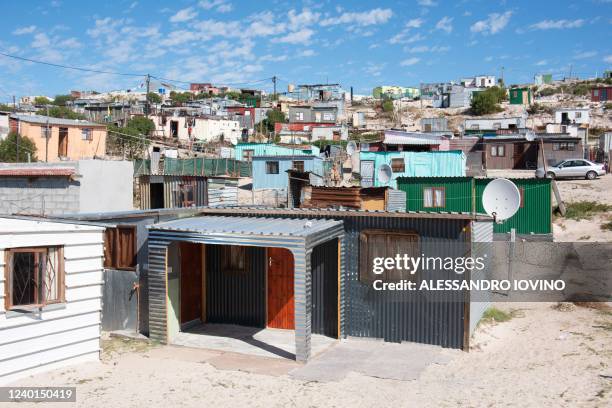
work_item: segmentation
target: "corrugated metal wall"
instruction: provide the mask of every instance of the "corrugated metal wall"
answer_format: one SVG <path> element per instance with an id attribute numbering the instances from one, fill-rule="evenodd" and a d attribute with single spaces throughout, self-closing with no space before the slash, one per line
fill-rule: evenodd
<path id="1" fill-rule="evenodd" d="M 245 274 L 236 274 L 224 273 L 220 266 L 220 245 L 206 245 L 206 299 L 207 321 L 214 323 L 235 324 L 256 327 L 266 327 L 266 265 L 265 248 L 257 247 L 246 247 L 246 257 L 249 261 L 249 271 Z"/>
<path id="2" fill-rule="evenodd" d="M 386 211 L 406 211 L 406 192 L 401 190 L 392 189 L 388 189 L 386 195 L 387 193 Z"/>
<path id="3" fill-rule="evenodd" d="M 180 184 L 192 184 L 194 187 L 193 191 L 194 195 L 195 206 L 203 206 L 208 205 L 207 182 L 206 178 L 199 176 L 168 176 L 144 175 L 139 177 L 140 193 L 140 205 L 141 209 L 151 209 L 151 194 L 150 183 L 163 183 L 164 187 L 164 208 L 182 208 L 180 189 Z"/>
<path id="4" fill-rule="evenodd" d="M 335 338 L 338 337 L 338 287 L 339 283 L 338 268 L 338 242 L 334 239 L 318 246 L 314 248 L 311 256 L 312 280 L 312 333 L 319 334 Z"/>
<path id="5" fill-rule="evenodd" d="M 103 298 L 102 321 L 102 330 L 108 331 L 121 330 L 135 330 L 138 324 L 137 319 L 138 313 L 137 313 L 139 297 L 132 286 L 140 281 L 137 273 L 133 271 L 129 271 L 109 269 L 104 269 L 104 283 L 102 293 Z"/>
<path id="6" fill-rule="evenodd" d="M 398 189 L 406 192 L 406 206 L 408 211 L 453 212 L 472 212 L 472 178 L 468 177 L 408 177 L 398 179 Z M 423 194 L 424 187 L 443 187 L 445 190 L 445 206 L 437 208 L 424 207 Z"/>
<path id="7" fill-rule="evenodd" d="M 290 218 L 333 218 L 344 221 L 345 238 L 343 244 L 344 257 L 341 304 L 341 308 L 344 312 L 341 324 L 345 335 L 358 337 L 379 338 L 392 342 L 410 341 L 456 348 L 464 348 L 464 330 L 468 329 L 469 322 L 464 320 L 466 316 L 466 300 L 464 295 L 448 291 L 435 293 L 426 298 L 420 294 L 407 291 L 375 291 L 370 284 L 359 282 L 359 270 L 360 232 L 367 229 L 373 229 L 395 231 L 416 231 L 419 235 L 424 255 L 448 257 L 463 256 L 469 252 L 471 236 L 469 227 L 470 221 L 461 219 L 435 219 L 367 216 L 350 216 L 314 215 L 305 211 L 284 215 L 275 214 L 275 217 Z M 454 273 L 434 272 L 435 279 L 445 279 L 458 278 Z M 223 215 L 242 216 L 262 216 L 238 212 Z"/>
<path id="8" fill-rule="evenodd" d="M 472 281 L 484 280 L 490 278 L 489 271 L 492 259 L 493 242 L 493 222 L 487 221 L 485 222 L 472 222 L 472 252 L 471 256 L 475 258 L 482 257 L 485 265 L 485 269 L 481 271 L 473 270 L 469 276 Z M 470 294 L 469 329 L 470 334 L 474 332 L 482 316 L 490 305 L 490 292 L 486 291 L 474 292 L 473 290 Z"/>
<path id="9" fill-rule="evenodd" d="M 551 183 L 550 179 L 511 179 L 523 193 L 523 205 L 514 216 L 500 224 L 495 223 L 494 230 L 495 233 L 507 233 L 514 227 L 517 234 L 548 234 L 552 233 L 552 208 Z M 486 185 L 493 179 L 475 179 L 476 209 L 477 213 L 484 213 L 484 209 L 482 205 L 482 194 Z"/>

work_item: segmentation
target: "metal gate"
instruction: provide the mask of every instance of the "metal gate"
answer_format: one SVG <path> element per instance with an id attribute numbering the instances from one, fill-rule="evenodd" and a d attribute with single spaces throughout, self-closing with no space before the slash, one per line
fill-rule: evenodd
<path id="1" fill-rule="evenodd" d="M 374 184 L 374 161 L 368 160 L 363 160 L 360 165 L 361 183 L 361 187 L 372 187 Z"/>

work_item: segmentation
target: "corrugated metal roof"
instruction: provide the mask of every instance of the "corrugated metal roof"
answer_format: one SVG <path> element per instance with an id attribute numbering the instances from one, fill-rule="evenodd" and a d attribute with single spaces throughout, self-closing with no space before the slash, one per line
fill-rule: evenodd
<path id="1" fill-rule="evenodd" d="M 492 217 L 482 213 L 475 214 L 466 212 L 449 212 L 440 211 L 436 212 L 424 211 L 393 211 L 371 210 L 349 209 L 322 209 L 292 208 L 294 209 L 257 206 L 227 206 L 225 207 L 199 207 L 200 213 L 246 213 L 271 216 L 274 215 L 295 215 L 299 216 L 302 214 L 305 216 L 322 215 L 331 219 L 343 217 L 377 217 L 400 218 L 420 218 L 443 219 L 463 219 L 486 220 L 492 220 Z"/>
<path id="2" fill-rule="evenodd" d="M 30 123 L 43 124 L 47 124 L 47 120 L 50 125 L 78 126 L 92 126 L 105 127 L 105 125 L 87 121 L 83 120 L 76 120 L 50 117 L 39 115 L 28 115 L 14 114 L 10 117 L 25 122 Z"/>
<path id="3" fill-rule="evenodd" d="M 398 132 L 390 131 L 385 131 L 383 143 L 387 144 L 400 145 L 440 145 L 442 138 L 439 136 L 418 133 Z"/>
<path id="4" fill-rule="evenodd" d="M 148 229 L 193 232 L 205 234 L 226 234 L 259 235 L 288 236 L 305 237 L 325 230 L 337 226 L 342 225 L 342 221 L 274 218 L 207 216 L 180 219 L 152 225 Z"/>
<path id="5" fill-rule="evenodd" d="M 8 218 L 0 218 L 0 235 L 9 234 L 41 233 L 58 232 L 83 231 L 103 231 L 104 227 L 92 226 L 94 225 L 73 224 L 62 222 L 43 221 L 35 218 L 32 219 L 7 217 Z"/>
<path id="6" fill-rule="evenodd" d="M 42 167 L 38 168 L 0 168 L 0 176 L 17 177 L 26 177 L 49 176 L 71 176 L 76 173 L 75 169 L 71 167 L 57 168 L 59 167 Z"/>

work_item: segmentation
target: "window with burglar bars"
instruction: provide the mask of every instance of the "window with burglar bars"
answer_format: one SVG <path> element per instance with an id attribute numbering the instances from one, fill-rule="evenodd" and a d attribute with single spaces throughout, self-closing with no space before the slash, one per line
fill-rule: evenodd
<path id="1" fill-rule="evenodd" d="M 5 309 L 10 310 L 27 309 L 65 301 L 64 293 L 63 247 L 36 247 L 34 248 L 15 248 L 6 250 L 7 280 L 5 299 Z"/>

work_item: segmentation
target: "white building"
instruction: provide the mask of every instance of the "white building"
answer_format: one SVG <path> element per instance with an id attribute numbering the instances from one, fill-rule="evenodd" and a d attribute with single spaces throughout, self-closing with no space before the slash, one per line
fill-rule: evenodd
<path id="1" fill-rule="evenodd" d="M 579 124 L 584 124 L 588 125 L 590 121 L 590 108 L 560 108 L 555 110 L 555 123 L 559 123 L 568 124 L 572 123 Z"/>
<path id="2" fill-rule="evenodd" d="M 526 128 L 526 116 L 513 117 L 485 118 L 465 119 L 464 126 L 465 130 L 513 130 Z"/>
<path id="3" fill-rule="evenodd" d="M 0 384 L 5 384 L 21 377 L 73 364 L 99 360 L 100 345 L 101 299 L 103 280 L 103 227 L 52 222 L 28 219 L 0 218 L 0 318 Z M 35 281 L 43 284 L 34 285 Z"/>
<path id="4" fill-rule="evenodd" d="M 9 118 L 11 113 L 9 112 L 0 112 L 0 140 L 4 140 L 7 137 L 10 130 L 9 125 Z"/>
<path id="5" fill-rule="evenodd" d="M 496 77 L 492 75 L 479 75 L 479 76 L 464 78 L 461 79 L 461 82 L 465 87 L 486 88 L 492 87 L 496 85 Z"/>
<path id="6" fill-rule="evenodd" d="M 155 134 L 161 137 L 175 139 L 186 142 L 191 140 L 206 141 L 214 141 L 222 139 L 228 141 L 234 142 L 238 141 L 241 135 L 241 127 L 238 121 L 215 116 L 202 117 L 190 116 L 149 116 L 155 122 L 156 128 Z"/>

